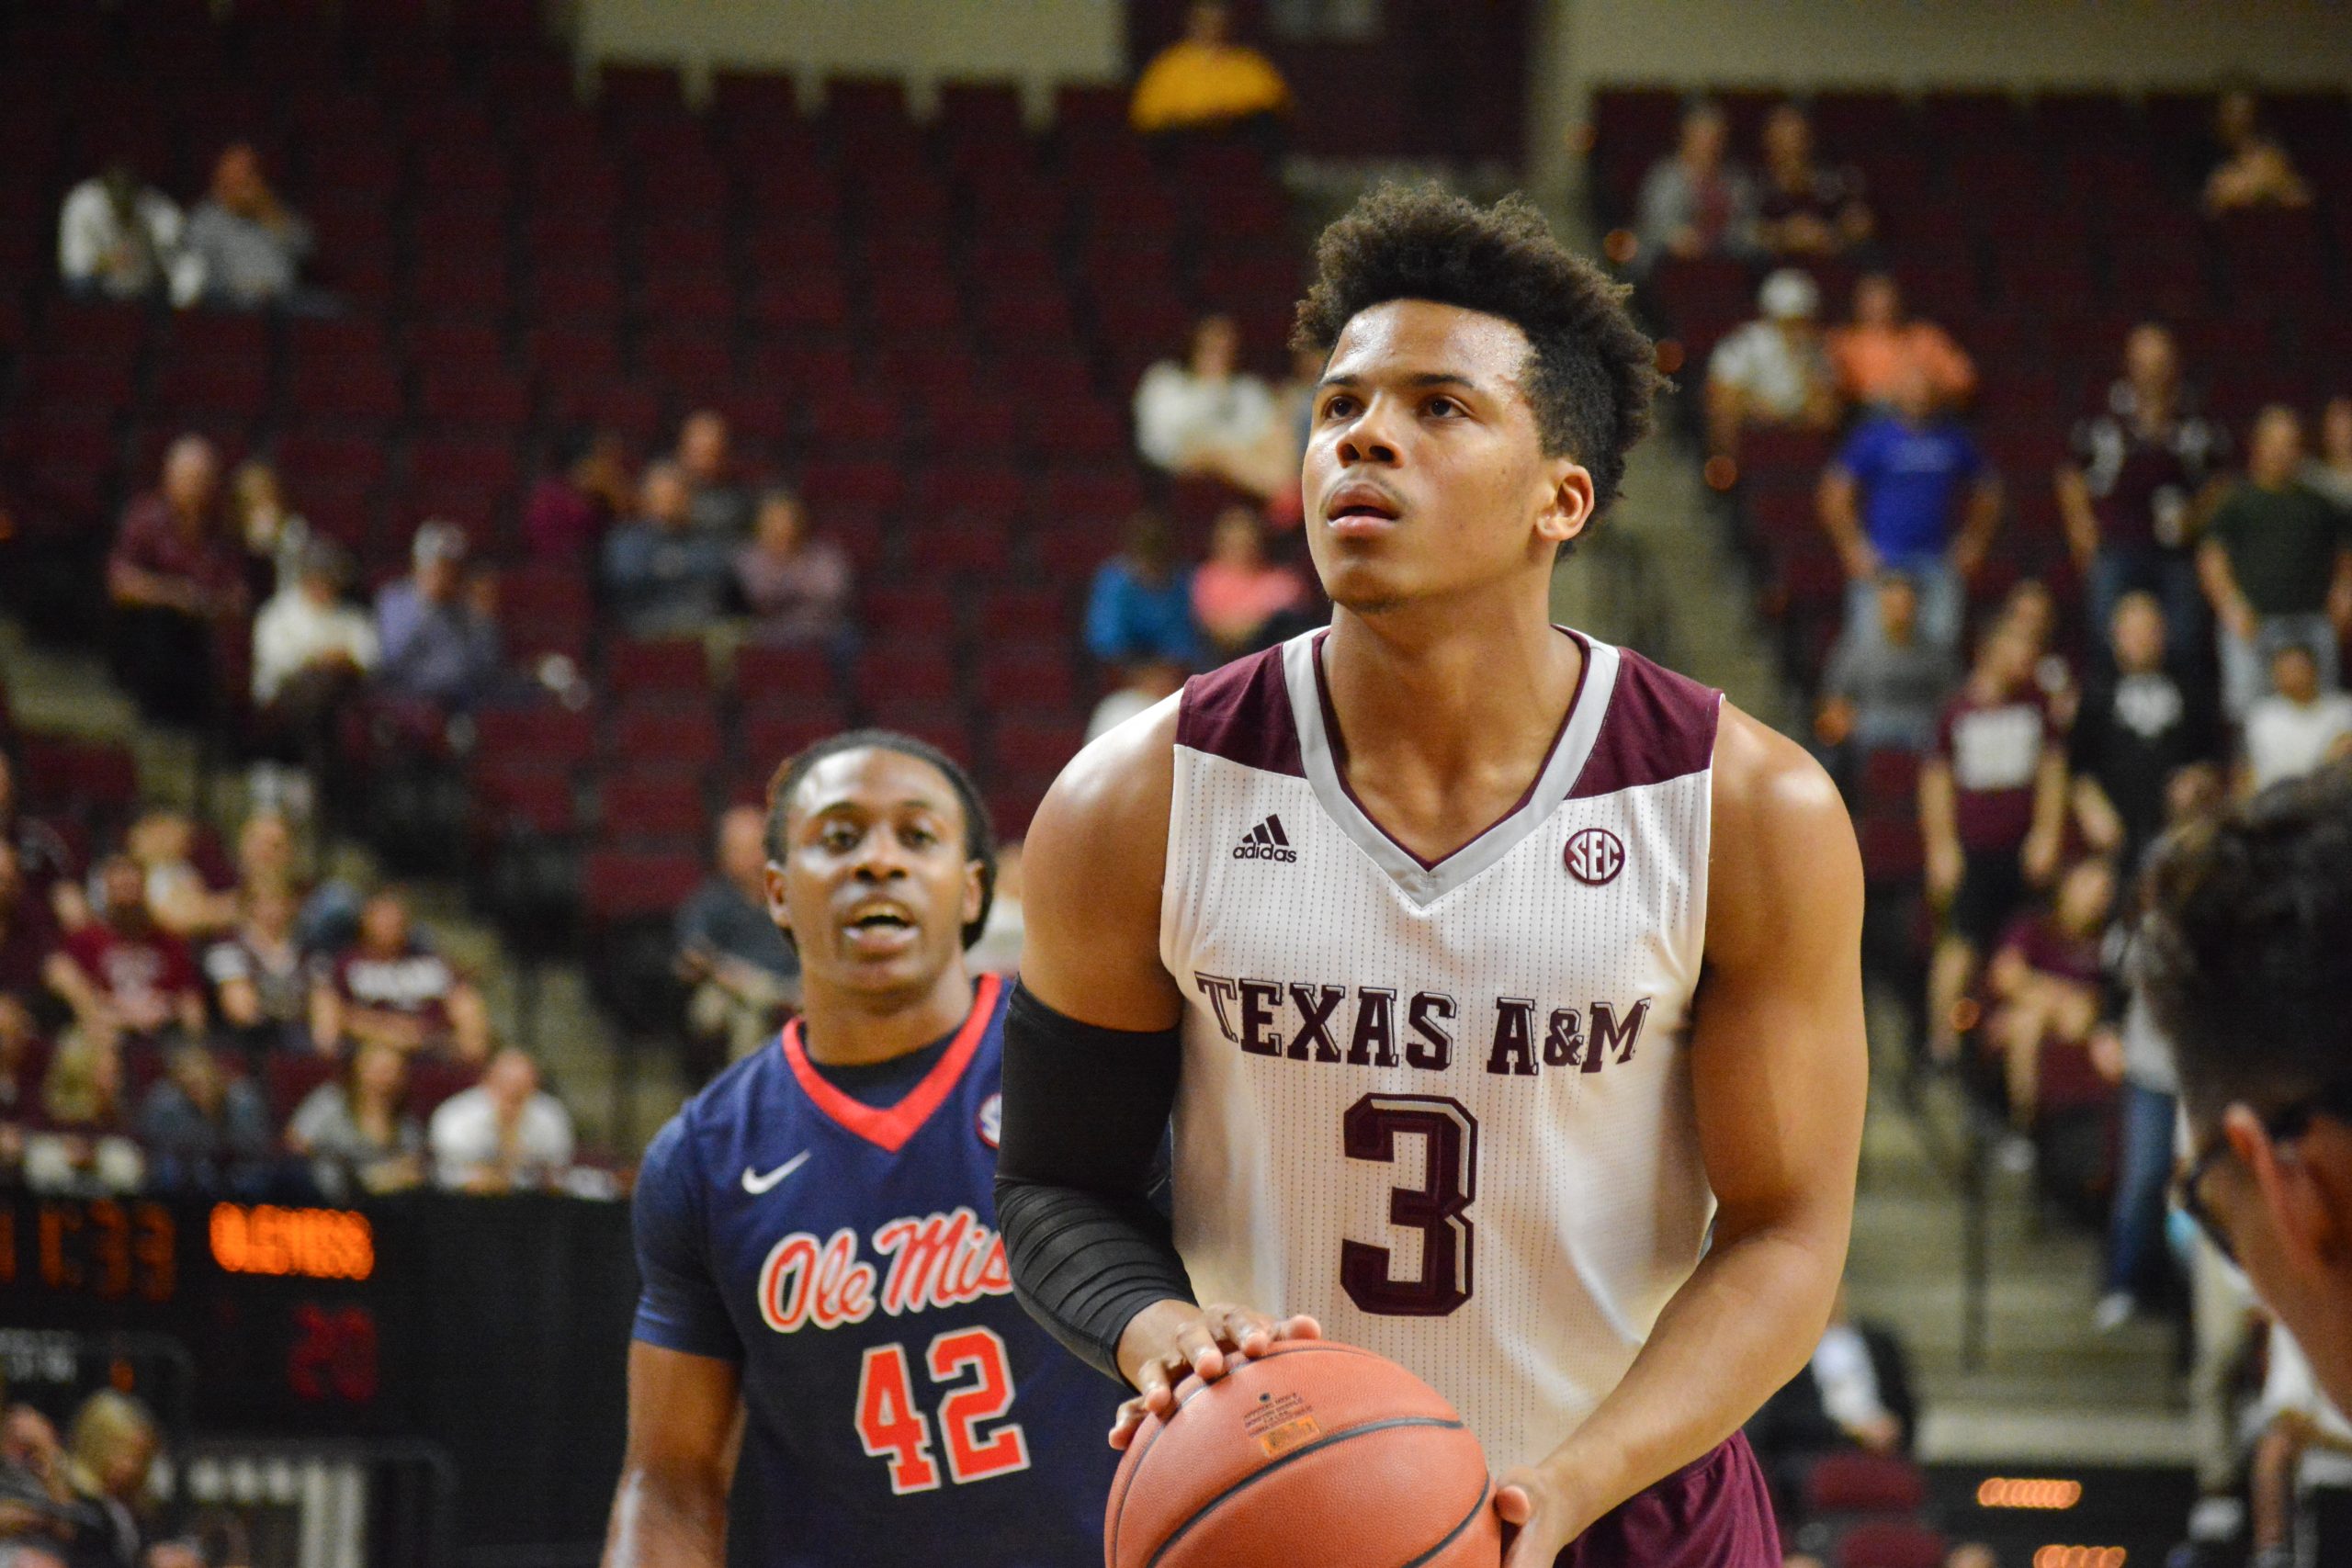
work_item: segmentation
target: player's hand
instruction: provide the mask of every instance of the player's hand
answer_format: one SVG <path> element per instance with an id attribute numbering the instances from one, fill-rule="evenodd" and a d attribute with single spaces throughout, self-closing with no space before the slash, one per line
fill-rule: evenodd
<path id="1" fill-rule="evenodd" d="M 1585 1515 L 1584 1505 L 1541 1467 L 1521 1467 L 1505 1474 L 1498 1486 L 1493 1505 L 1504 1526 L 1505 1546 L 1502 1568 L 1552 1568 L 1560 1554 L 1592 1522 Z"/>
<path id="2" fill-rule="evenodd" d="M 1137 1393 L 1120 1406 L 1108 1439 L 1114 1449 L 1125 1450 L 1148 1415 L 1171 1416 L 1176 1407 L 1174 1389 L 1188 1375 L 1211 1382 L 1225 1374 L 1234 1358 L 1261 1357 L 1283 1340 L 1320 1338 L 1320 1326 L 1312 1317 L 1297 1316 L 1278 1320 L 1256 1310 L 1227 1303 L 1201 1306 L 1171 1298 L 1139 1313 L 1123 1334 L 1119 1348 L 1120 1369 Z"/>

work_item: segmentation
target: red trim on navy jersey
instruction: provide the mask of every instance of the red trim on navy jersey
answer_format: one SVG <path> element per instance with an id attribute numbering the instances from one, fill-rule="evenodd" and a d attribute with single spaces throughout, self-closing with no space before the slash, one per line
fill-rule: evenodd
<path id="1" fill-rule="evenodd" d="M 885 1109 L 862 1103 L 827 1080 L 809 1061 L 801 1040 L 801 1021 L 797 1017 L 786 1023 L 779 1038 L 782 1050 L 797 1083 L 816 1107 L 846 1130 L 892 1154 L 899 1152 L 945 1100 L 974 1056 L 993 1016 L 1003 979 L 995 974 L 978 976 L 972 1010 L 940 1060 L 920 1083 L 897 1103 Z"/>

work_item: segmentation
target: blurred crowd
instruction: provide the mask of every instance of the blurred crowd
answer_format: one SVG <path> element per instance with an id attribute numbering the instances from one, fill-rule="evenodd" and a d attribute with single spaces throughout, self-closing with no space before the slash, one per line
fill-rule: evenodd
<path id="1" fill-rule="evenodd" d="M 165 1507 L 155 1486 L 160 1461 L 165 1458 L 165 1434 L 153 1412 L 136 1397 L 109 1389 L 89 1394 L 76 1404 L 62 1427 L 32 1402 L 11 1402 L 5 1377 L 0 1377 L 0 1562 L 11 1568 L 233 1568 L 253 1561 L 243 1532 L 232 1517 Z"/>

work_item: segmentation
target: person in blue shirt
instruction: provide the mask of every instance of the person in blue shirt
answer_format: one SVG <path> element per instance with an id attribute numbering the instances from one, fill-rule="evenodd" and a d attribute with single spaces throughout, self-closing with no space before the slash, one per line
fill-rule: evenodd
<path id="1" fill-rule="evenodd" d="M 1875 584 L 1882 571 L 1893 570 L 1909 576 L 1919 587 L 1919 631 L 1926 640 L 1948 649 L 1958 647 L 1963 615 L 1965 581 L 1980 568 L 2001 515 L 1999 483 L 1963 425 L 1939 412 L 1926 375 L 1914 368 L 1894 382 L 1889 411 L 1862 421 L 1823 477 L 1819 497 L 1822 520 L 1849 574 L 1846 626 L 1850 634 L 1866 633 L 1874 622 Z"/>
<path id="2" fill-rule="evenodd" d="M 854 731 L 815 745 L 781 768 L 768 795 L 767 912 L 798 953 L 805 1014 L 689 1101 L 646 1150 L 633 1216 L 643 1288 L 630 1350 L 628 1440 L 605 1557 L 606 1568 L 1089 1568 L 1101 1561 L 1102 1519 L 1117 1455 L 1105 1442 L 1122 1392 L 1060 1348 L 1016 1303 L 992 1201 L 1007 981 L 968 973 L 964 953 L 984 928 L 996 868 L 984 807 L 964 770 L 926 743 L 885 731 Z"/>
<path id="3" fill-rule="evenodd" d="M 1148 510 L 1131 519 L 1122 553 L 1104 563 L 1094 578 L 1086 615 L 1085 639 L 1089 653 L 1104 663 L 1125 665 L 1165 660 L 1195 670 L 1206 661 L 1206 647 L 1192 610 L 1191 572 L 1176 565 L 1174 542 L 1165 520 Z"/>

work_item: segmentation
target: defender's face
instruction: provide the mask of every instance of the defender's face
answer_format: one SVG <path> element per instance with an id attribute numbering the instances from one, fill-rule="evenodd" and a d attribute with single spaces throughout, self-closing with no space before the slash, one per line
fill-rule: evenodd
<path id="1" fill-rule="evenodd" d="M 1303 473 L 1309 548 L 1324 586 L 1335 604 L 1366 615 L 1530 570 L 1548 573 L 1558 545 L 1580 533 L 1593 508 L 1590 477 L 1568 457 L 1546 457 L 1521 376 L 1532 351 L 1523 332 L 1507 321 L 1466 309 L 1420 300 L 1396 300 L 1365 310 L 1342 330 L 1316 393 Z"/>
<path id="2" fill-rule="evenodd" d="M 899 752 L 871 747 L 831 756 L 810 770 L 788 805 L 784 862 L 768 865 L 765 874 L 771 917 L 795 938 L 807 978 L 853 992 L 893 992 L 932 986 L 962 952 L 962 926 L 979 913 L 979 866 L 964 856 L 967 827 L 956 789 L 937 768 Z"/>

